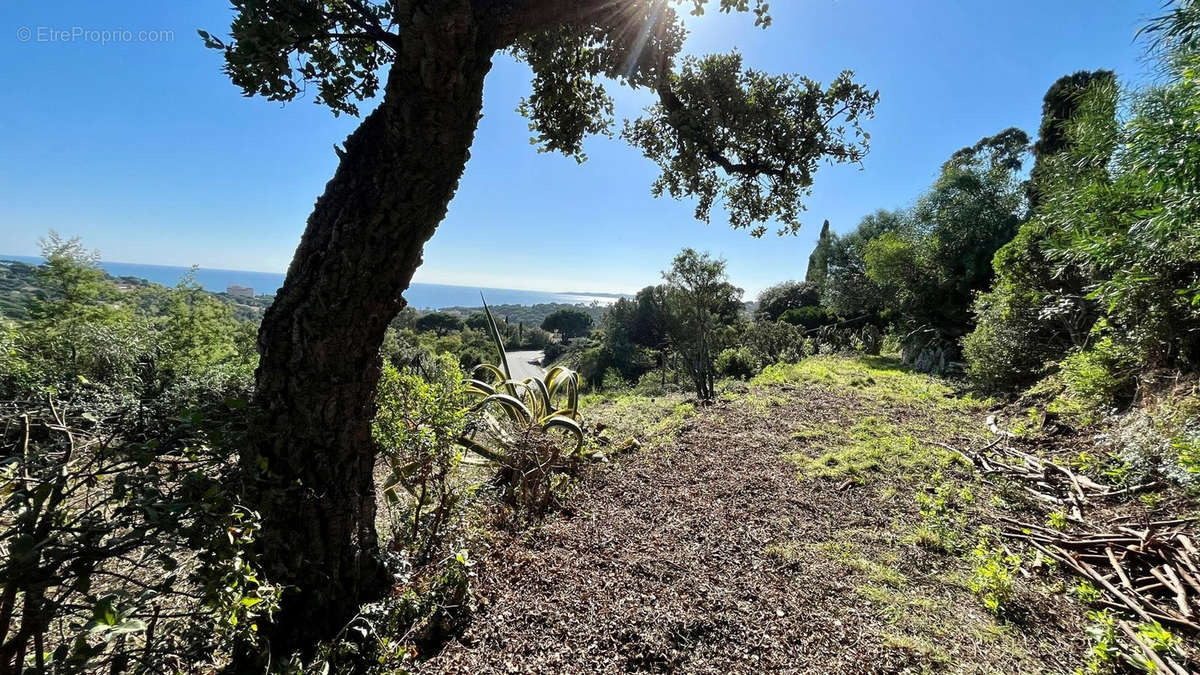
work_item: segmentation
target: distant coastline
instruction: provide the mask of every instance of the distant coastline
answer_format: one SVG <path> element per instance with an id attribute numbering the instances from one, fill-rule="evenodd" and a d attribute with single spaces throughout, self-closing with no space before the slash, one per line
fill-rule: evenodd
<path id="1" fill-rule="evenodd" d="M 532 305 L 557 303 L 568 304 L 593 304 L 608 305 L 627 295 L 602 292 L 555 292 L 436 284 L 412 283 L 404 295 L 410 306 L 419 309 L 437 309 L 453 307 L 480 307 L 480 292 L 490 304 Z M 195 281 L 206 290 L 217 293 L 224 292 L 230 285 L 253 288 L 255 295 L 274 295 L 283 282 L 285 274 L 278 273 L 202 268 L 196 268 Z M 190 271 L 187 267 L 101 261 L 98 265 L 113 277 L 133 277 L 170 287 L 174 286 Z M 8 260 L 37 265 L 44 261 L 41 257 L 0 254 L 0 261 Z"/>

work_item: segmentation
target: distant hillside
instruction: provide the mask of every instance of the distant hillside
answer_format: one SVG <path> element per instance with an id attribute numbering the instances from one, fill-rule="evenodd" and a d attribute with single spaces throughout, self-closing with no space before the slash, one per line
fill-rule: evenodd
<path id="1" fill-rule="evenodd" d="M 39 284 L 35 266 L 24 263 L 12 261 L 0 261 L 0 316 L 19 319 L 27 318 L 26 306 L 29 299 L 38 294 Z"/>
<path id="2" fill-rule="evenodd" d="M 586 313 L 592 317 L 594 324 L 599 324 L 609 308 L 598 303 L 586 304 L 554 303 L 540 303 L 532 305 L 504 304 L 496 305 L 489 305 L 493 314 L 498 319 L 506 320 L 510 323 L 521 323 L 527 326 L 540 326 L 543 320 L 552 313 L 564 309 L 577 309 Z M 445 308 L 440 311 L 468 316 L 473 313 L 484 311 L 482 306 L 472 307 L 458 306 Z"/>
<path id="3" fill-rule="evenodd" d="M 0 317 L 20 320 L 29 318 L 28 307 L 31 300 L 44 296 L 44 288 L 37 272 L 38 266 L 24 262 L 0 259 Z M 233 306 L 235 317 L 240 320 L 258 320 L 273 301 L 273 296 L 259 296 L 252 298 L 236 297 L 223 293 L 205 292 Z M 132 276 L 115 276 L 105 273 L 107 278 L 120 287 L 129 290 L 144 290 L 151 291 L 156 288 L 166 290 L 165 286 Z"/>
<path id="4" fill-rule="evenodd" d="M 36 265 L 20 261 L 0 260 L 0 318 L 19 319 L 28 319 L 27 307 L 30 300 L 41 295 L 43 291 Z M 530 305 L 514 304 L 491 305 L 491 309 L 497 318 L 512 323 L 522 323 L 528 326 L 540 326 L 545 317 L 556 311 L 567 308 L 576 308 L 591 315 L 594 322 L 599 323 L 608 309 L 601 304 L 539 303 Z M 211 295 L 235 307 L 235 317 L 241 320 L 259 320 L 274 300 L 273 295 L 261 295 L 250 298 L 206 291 Z M 107 278 L 125 288 L 149 289 L 166 287 L 137 277 L 106 274 Z M 483 311 L 482 306 L 456 306 L 439 310 L 464 316 Z"/>

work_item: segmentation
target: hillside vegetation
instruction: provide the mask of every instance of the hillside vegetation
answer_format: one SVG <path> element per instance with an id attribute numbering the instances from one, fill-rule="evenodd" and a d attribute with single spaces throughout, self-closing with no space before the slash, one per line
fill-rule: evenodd
<path id="1" fill-rule="evenodd" d="M 473 3 L 321 3 L 321 12 L 275 0 L 237 3 L 229 42 L 201 32 L 245 91 L 287 101 L 300 88 L 289 77 L 292 50 L 307 55 L 298 77 L 320 83 L 321 102 L 349 114 L 380 85 L 373 73 L 395 60 L 382 101 L 347 144 L 278 298 L 241 306 L 185 280 L 173 289 L 108 277 L 80 240 L 47 235 L 42 266 L 0 265 L 0 673 L 136 672 L 373 673 L 428 672 L 925 672 L 1184 673 L 1200 671 L 1200 145 L 1200 4 L 1174 1 L 1143 32 L 1163 78 L 1143 90 L 1122 90 L 1111 71 L 1068 73 L 1046 91 L 1037 137 L 1010 127 L 955 151 L 910 208 L 876 211 L 847 232 L 824 227 L 804 277 L 770 286 L 749 307 L 720 257 L 684 246 L 653 284 L 607 308 L 548 306 L 417 313 L 398 301 L 454 190 L 478 111 L 464 108 L 478 63 L 439 42 L 483 34 Z M 792 233 L 819 160 L 859 162 L 866 154 L 865 122 L 878 97 L 843 74 L 830 85 L 743 70 L 739 54 L 675 61 L 685 33 L 670 5 L 635 3 L 620 26 L 566 23 L 552 2 L 510 19 L 560 27 L 537 39 L 510 38 L 512 52 L 535 68 L 535 96 L 522 104 L 543 147 L 581 158 L 583 137 L 608 130 L 608 97 L 592 78 L 618 74 L 661 98 L 623 134 L 663 169 L 655 192 L 696 198 L 701 219 L 720 200 L 734 225 L 761 235 L 768 219 Z M 514 378 L 508 350 L 544 351 L 546 371 Z M 420 80 L 427 110 L 411 117 L 393 88 Z M 709 5 L 771 23 L 767 3 L 714 0 Z M 434 131 L 379 123 L 402 118 L 458 125 Z M 345 51 L 341 28 L 365 29 Z M 643 35 L 632 64 L 623 39 Z M 449 50 L 424 61 L 428 44 Z"/>

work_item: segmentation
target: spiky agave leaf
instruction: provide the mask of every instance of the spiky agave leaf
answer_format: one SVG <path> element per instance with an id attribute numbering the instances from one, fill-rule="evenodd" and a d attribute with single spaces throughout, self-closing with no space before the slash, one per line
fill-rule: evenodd
<path id="1" fill-rule="evenodd" d="M 514 423 L 525 425 L 531 425 L 534 419 L 533 415 L 521 400 L 508 394 L 498 393 L 486 397 L 472 407 L 474 411 L 485 411 L 488 406 L 494 404 L 500 406 Z"/>
<path id="2" fill-rule="evenodd" d="M 396 490 L 397 487 L 402 487 L 414 497 L 417 497 L 417 493 L 407 481 L 421 466 L 421 461 L 414 461 L 403 465 L 395 467 L 383 483 L 382 488 L 385 496 L 391 504 L 399 501 L 399 496 Z"/>
<path id="3" fill-rule="evenodd" d="M 578 405 L 578 374 L 574 371 L 561 366 L 556 366 L 545 375 L 545 382 L 551 402 L 560 391 L 565 391 L 567 400 L 564 410 L 569 410 L 568 416 L 574 419 L 579 420 Z"/>
<path id="4" fill-rule="evenodd" d="M 543 432 L 548 433 L 553 430 L 562 430 L 576 439 L 576 444 L 572 453 L 578 453 L 583 446 L 584 442 L 584 434 L 581 426 L 571 418 L 561 415 L 554 415 L 541 420 L 541 427 Z"/>
<path id="5" fill-rule="evenodd" d="M 482 293 L 481 294 L 481 300 L 483 304 L 490 334 L 498 354 L 499 362 L 502 367 L 504 376 L 502 379 L 507 382 L 512 380 L 511 370 L 508 364 L 506 353 L 501 335 L 499 329 Z M 516 396 L 516 393 L 510 385 L 510 395 Z"/>
<path id="6" fill-rule="evenodd" d="M 487 382 L 500 383 L 507 379 L 504 372 L 494 365 L 484 363 L 476 366 L 471 370 L 470 379 L 476 379 Z M 484 379 L 480 374 L 487 374 L 490 378 Z"/>

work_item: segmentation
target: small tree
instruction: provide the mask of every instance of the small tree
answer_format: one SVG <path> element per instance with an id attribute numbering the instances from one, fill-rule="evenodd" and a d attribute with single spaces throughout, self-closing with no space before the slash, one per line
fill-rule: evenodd
<path id="1" fill-rule="evenodd" d="M 674 259 L 671 269 L 663 273 L 667 286 L 668 333 L 683 366 L 692 380 L 697 394 L 701 401 L 709 401 L 715 398 L 716 359 L 722 347 L 718 329 L 735 321 L 740 308 L 742 290 L 731 285 L 728 281 L 725 261 L 686 247 Z"/>
<path id="2" fill-rule="evenodd" d="M 555 312 L 546 317 L 541 325 L 542 329 L 551 332 L 559 332 L 567 339 L 586 335 L 592 326 L 592 317 L 579 309 L 563 309 Z"/>

